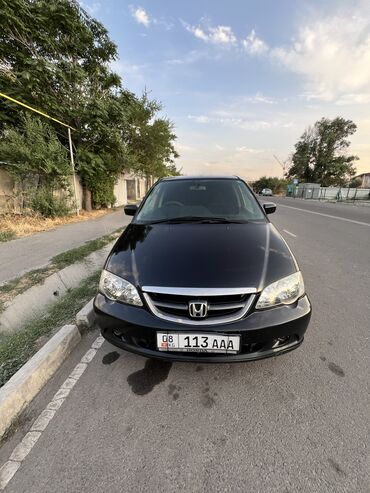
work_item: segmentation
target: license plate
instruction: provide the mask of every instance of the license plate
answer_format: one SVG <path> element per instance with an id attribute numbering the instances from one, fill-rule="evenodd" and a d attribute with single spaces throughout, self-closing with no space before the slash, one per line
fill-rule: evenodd
<path id="1" fill-rule="evenodd" d="M 216 353 L 237 354 L 240 349 L 240 335 L 235 335 L 217 334 L 197 333 L 157 332 L 157 349 L 160 351 L 170 351 L 193 352 Z"/>

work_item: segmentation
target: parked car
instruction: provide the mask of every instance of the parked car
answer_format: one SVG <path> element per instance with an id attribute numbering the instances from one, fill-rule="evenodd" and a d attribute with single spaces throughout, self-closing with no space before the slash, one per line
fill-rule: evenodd
<path id="1" fill-rule="evenodd" d="M 277 207 L 272 203 L 260 204 L 246 183 L 237 177 L 174 177 L 162 179 L 153 186 L 139 207 L 132 205 L 125 206 L 125 213 L 134 217 L 114 246 L 105 264 L 94 304 L 97 322 L 104 337 L 118 347 L 148 357 L 182 361 L 225 362 L 253 360 L 281 354 L 296 348 L 302 343 L 311 315 L 311 306 L 305 291 L 302 275 L 295 259 L 283 238 L 267 218 Z"/>
<path id="2" fill-rule="evenodd" d="M 263 190 L 262 188 L 261 195 L 266 196 L 273 196 L 272 190 L 268 188 L 264 188 Z"/>

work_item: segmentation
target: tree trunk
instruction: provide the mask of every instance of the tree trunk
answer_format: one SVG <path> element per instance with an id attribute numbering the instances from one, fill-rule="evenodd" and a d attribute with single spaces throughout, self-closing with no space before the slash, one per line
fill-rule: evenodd
<path id="1" fill-rule="evenodd" d="M 89 212 L 92 210 L 92 201 L 91 192 L 88 188 L 84 186 L 83 189 L 83 209 Z"/>

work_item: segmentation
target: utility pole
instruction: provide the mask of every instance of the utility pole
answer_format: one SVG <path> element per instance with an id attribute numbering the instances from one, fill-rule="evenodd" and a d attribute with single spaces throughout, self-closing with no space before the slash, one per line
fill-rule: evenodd
<path id="1" fill-rule="evenodd" d="M 71 134 L 71 129 L 72 128 L 68 127 L 68 134 L 70 153 L 71 164 L 73 176 L 73 178 L 74 194 L 75 198 L 76 214 L 78 217 L 79 213 L 79 207 L 77 193 L 77 189 L 76 178 L 74 160 L 73 150 Z"/>
<path id="2" fill-rule="evenodd" d="M 0 92 L 0 96 L 29 110 L 34 112 L 55 122 L 65 127 L 67 127 L 68 131 L 68 136 L 70 153 L 70 157 L 73 177 L 73 183 L 74 193 L 76 205 L 76 215 L 79 215 L 79 210 L 77 196 L 77 186 L 75 170 L 74 161 L 72 142 L 71 134 L 71 130 L 75 130 L 74 128 L 47 114 L 20 101 L 17 100 L 5 94 Z"/>

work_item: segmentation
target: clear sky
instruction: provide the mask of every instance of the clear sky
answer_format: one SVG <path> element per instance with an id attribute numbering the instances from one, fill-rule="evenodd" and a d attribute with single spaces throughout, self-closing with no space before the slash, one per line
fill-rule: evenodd
<path id="1" fill-rule="evenodd" d="M 181 156 L 178 162 L 184 174 L 237 174 L 252 181 L 262 175 L 282 175 L 282 170 L 273 155 L 284 161 L 293 151 L 295 143 L 306 127 L 322 117 L 342 116 L 354 120 L 359 127 L 352 139 L 352 151 L 360 157 L 357 166 L 358 172 L 370 171 L 370 0 L 186 0 L 141 0 L 137 3 L 115 0 L 83 0 L 82 6 L 105 25 L 118 47 L 119 59 L 113 63 L 113 69 L 121 75 L 125 86 L 140 95 L 145 88 L 165 105 L 164 113 L 174 122 L 178 138 L 177 147 Z"/>

